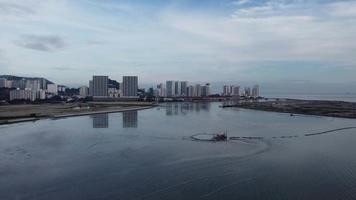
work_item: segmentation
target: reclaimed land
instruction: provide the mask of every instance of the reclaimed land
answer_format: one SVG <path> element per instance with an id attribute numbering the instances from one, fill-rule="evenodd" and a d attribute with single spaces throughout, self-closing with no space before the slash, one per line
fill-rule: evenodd
<path id="1" fill-rule="evenodd" d="M 312 115 L 333 117 L 348 118 L 356 118 L 356 103 L 351 102 L 337 101 L 312 100 L 284 99 L 281 100 L 256 102 L 242 102 L 232 105 L 225 105 L 222 107 L 236 107 L 248 109 L 276 112 L 296 114 Z"/>
<path id="2" fill-rule="evenodd" d="M 153 104 L 149 102 L 89 102 L 85 103 L 73 103 L 51 104 L 32 104 L 10 105 L 4 105 L 0 106 L 0 124 L 6 124 L 22 122 L 29 121 L 33 121 L 41 119 L 52 118 L 59 118 L 76 116 L 87 115 L 102 113 L 122 112 L 135 110 L 139 110 L 151 108 Z"/>

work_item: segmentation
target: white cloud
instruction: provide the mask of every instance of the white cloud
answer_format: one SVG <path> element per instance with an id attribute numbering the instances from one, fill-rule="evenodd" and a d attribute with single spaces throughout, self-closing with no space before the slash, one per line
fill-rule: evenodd
<path id="1" fill-rule="evenodd" d="M 188 15 L 181 13 L 168 12 L 162 17 L 167 20 L 167 24 L 171 23 L 174 28 L 206 39 L 210 44 L 216 44 L 216 57 L 221 56 L 226 59 L 232 61 L 285 60 L 307 60 L 325 62 L 348 62 L 352 65 L 356 64 L 353 53 L 356 48 L 354 41 L 356 36 L 356 20 L 347 20 L 335 17 L 321 15 L 328 11 L 331 4 L 323 5 L 317 5 L 312 13 L 309 8 L 305 9 L 299 5 L 268 3 L 265 5 L 239 9 L 229 18 L 219 18 L 200 15 Z M 349 5 L 345 1 L 344 6 Z"/>
<path id="2" fill-rule="evenodd" d="M 250 0 L 236 0 L 238 1 L 234 1 L 233 4 L 238 5 L 242 5 L 250 2 Z"/>
<path id="3" fill-rule="evenodd" d="M 50 0 L 46 1 L 30 0 L 10 1 L 0 0 L 0 27 L 2 31 L 0 39 L 1 48 L 6 50 L 6 63 L 12 74 L 24 71 L 31 72 L 30 68 L 36 68 L 47 76 L 56 76 L 50 69 L 66 66 L 83 72 L 84 79 L 101 70 L 111 73 L 136 73 L 146 80 L 186 77 L 210 79 L 215 79 L 219 76 L 227 78 L 239 78 L 247 76 L 242 73 L 253 65 L 267 61 L 286 62 L 301 61 L 319 62 L 326 66 L 349 66 L 354 70 L 356 63 L 354 58 L 356 31 L 356 22 L 354 13 L 355 1 L 323 4 L 306 4 L 302 1 L 295 1 L 291 4 L 284 1 L 273 1 L 253 6 L 252 1 L 235 1 L 236 11 L 222 14 L 196 12 L 193 8 L 186 10 L 172 6 L 162 7 L 158 10 L 145 10 L 144 5 L 116 3 L 104 1 L 74 1 L 64 0 L 60 1 Z M 29 51 L 12 44 L 24 35 L 60 36 L 65 38 L 65 43 L 70 45 L 62 51 L 56 51 L 50 54 L 42 54 L 36 51 Z M 42 43 L 33 46 L 44 49 Z"/>
<path id="4" fill-rule="evenodd" d="M 353 2 L 340 2 L 332 3 L 327 6 L 327 8 L 331 16 L 332 15 L 334 17 L 356 17 L 356 1 L 351 1 Z"/>

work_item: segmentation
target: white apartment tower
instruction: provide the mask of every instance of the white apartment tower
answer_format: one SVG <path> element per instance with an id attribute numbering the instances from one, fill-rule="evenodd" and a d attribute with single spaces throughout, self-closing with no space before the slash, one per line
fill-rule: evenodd
<path id="1" fill-rule="evenodd" d="M 175 81 L 166 81 L 166 95 L 167 97 L 171 97 L 175 96 Z"/>

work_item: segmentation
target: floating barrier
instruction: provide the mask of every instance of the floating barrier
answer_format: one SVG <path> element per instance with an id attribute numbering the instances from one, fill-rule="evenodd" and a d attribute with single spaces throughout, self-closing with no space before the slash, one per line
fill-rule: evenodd
<path id="1" fill-rule="evenodd" d="M 190 138 L 195 141 L 206 141 L 215 142 L 219 141 L 238 140 L 260 140 L 267 139 L 267 137 L 257 136 L 236 136 L 226 137 L 226 139 L 224 140 L 220 140 L 216 139 L 216 134 L 201 133 L 191 136 Z M 335 129 L 319 132 L 306 134 L 302 135 L 302 136 L 310 137 L 308 136 L 314 136 L 326 134 L 340 131 L 345 130 L 356 129 L 356 127 L 346 127 L 342 128 Z M 290 135 L 286 136 L 273 136 L 269 138 L 276 139 L 285 139 L 296 138 L 300 137 L 301 135 Z"/>

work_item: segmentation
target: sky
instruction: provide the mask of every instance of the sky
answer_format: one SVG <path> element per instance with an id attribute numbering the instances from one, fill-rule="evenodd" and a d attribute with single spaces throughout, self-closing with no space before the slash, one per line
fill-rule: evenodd
<path id="1" fill-rule="evenodd" d="M 259 84 L 264 87 L 284 88 L 302 88 L 307 91 L 311 85 L 317 86 L 315 90 L 323 89 L 327 93 L 328 88 L 343 92 L 356 92 L 356 0 L 229 0 L 65 0 L 64 0 L 0 0 L 0 74 L 43 77 L 60 84 L 75 86 L 87 84 L 92 74 L 107 75 L 113 79 L 121 80 L 122 75 L 138 75 L 141 84 L 150 84 L 162 82 L 166 80 L 185 80 L 196 82 Z"/>

